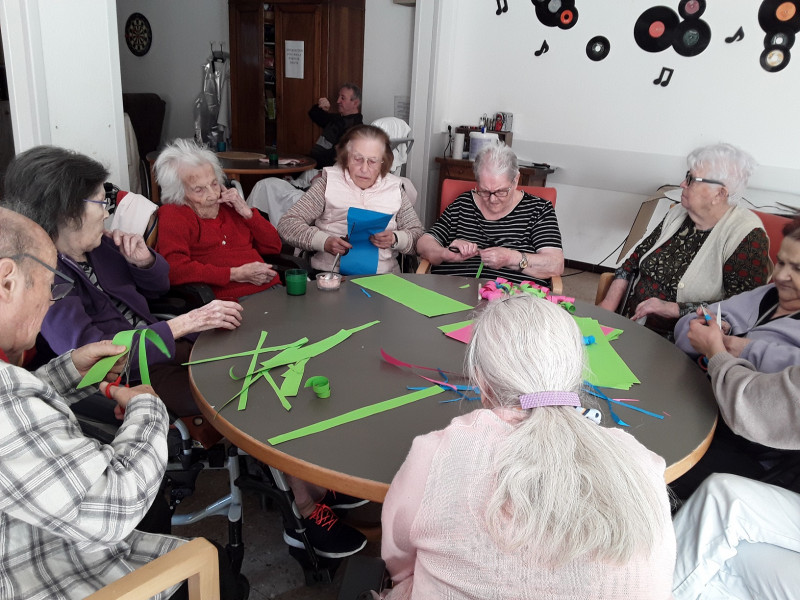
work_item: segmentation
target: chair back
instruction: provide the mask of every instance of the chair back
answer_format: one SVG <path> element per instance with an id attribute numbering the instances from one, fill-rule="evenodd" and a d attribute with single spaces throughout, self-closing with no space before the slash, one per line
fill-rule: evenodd
<path id="1" fill-rule="evenodd" d="M 394 158 L 391 172 L 396 175 L 401 176 L 405 176 L 405 166 L 408 159 L 408 155 L 413 145 L 414 140 L 411 136 L 411 127 L 404 121 L 396 117 L 382 117 L 372 122 L 372 125 L 384 130 L 390 138 L 390 144 Z"/>
<path id="2" fill-rule="evenodd" d="M 441 215 L 444 210 L 460 195 L 475 188 L 476 183 L 473 181 L 450 179 L 444 179 L 442 185 L 439 210 L 438 215 Z M 540 197 L 549 201 L 556 207 L 557 190 L 555 188 L 534 186 L 518 186 L 518 189 L 522 189 L 532 195 Z"/>
<path id="3" fill-rule="evenodd" d="M 784 236 L 783 233 L 783 228 L 792 221 L 792 218 L 784 216 L 776 215 L 759 211 L 753 211 L 761 220 L 769 240 L 769 257 L 773 264 L 777 264 L 777 254 Z"/>

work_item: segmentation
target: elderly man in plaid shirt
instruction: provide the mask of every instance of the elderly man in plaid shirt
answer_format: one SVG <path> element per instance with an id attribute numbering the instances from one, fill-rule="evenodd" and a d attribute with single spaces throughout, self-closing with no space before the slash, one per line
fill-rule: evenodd
<path id="1" fill-rule="evenodd" d="M 18 367 L 24 350 L 32 347 L 48 307 L 65 292 L 61 283 L 53 285 L 57 250 L 43 230 L 24 217 L 0 207 L 0 458 L 0 599 L 80 599 L 183 543 L 180 538 L 140 532 L 134 529 L 156 497 L 166 464 L 169 420 L 165 407 L 148 386 L 126 387 L 112 386 L 109 394 L 126 413 L 114 441 L 107 446 L 83 435 L 69 405 L 98 390 L 95 386 L 78 391 L 74 389 L 87 370 L 100 359 L 124 350 L 108 341 L 90 344 L 61 356 L 32 373 Z M 99 389 L 106 392 L 108 383 L 102 382 Z"/>

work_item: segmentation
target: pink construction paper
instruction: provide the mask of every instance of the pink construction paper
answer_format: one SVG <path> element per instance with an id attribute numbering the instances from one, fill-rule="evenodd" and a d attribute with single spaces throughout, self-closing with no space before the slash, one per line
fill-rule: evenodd
<path id="1" fill-rule="evenodd" d="M 613 332 L 616 329 L 611 327 L 600 325 L 600 327 L 602 331 L 604 336 L 606 336 Z"/>
<path id="2" fill-rule="evenodd" d="M 471 337 L 472 327 L 472 323 L 460 329 L 445 333 L 445 335 L 465 344 L 469 343 Z"/>

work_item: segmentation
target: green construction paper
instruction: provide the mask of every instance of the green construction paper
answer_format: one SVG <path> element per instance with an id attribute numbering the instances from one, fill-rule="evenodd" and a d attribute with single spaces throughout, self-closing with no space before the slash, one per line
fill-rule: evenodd
<path id="1" fill-rule="evenodd" d="M 351 282 L 381 294 L 425 316 L 431 317 L 473 309 L 473 307 L 418 285 L 393 274 L 379 275 L 354 279 Z"/>
<path id="2" fill-rule="evenodd" d="M 183 366 L 190 366 L 203 363 L 233 358 L 260 354 L 272 351 L 277 351 L 296 346 L 302 345 L 308 342 L 308 338 L 304 337 L 294 342 L 273 347 L 261 348 L 257 350 L 251 350 L 227 355 L 196 360 L 182 363 Z M 235 379 L 241 379 L 244 377 L 236 377 L 231 373 L 231 377 Z"/>
<path id="3" fill-rule="evenodd" d="M 484 264 L 481 260 L 481 262 L 476 273 L 475 279 L 480 278 L 482 271 L 484 267 Z"/>
<path id="4" fill-rule="evenodd" d="M 267 370 L 275 367 L 293 363 L 316 356 L 332 348 L 348 338 L 353 334 L 381 322 L 376 320 L 348 330 L 343 329 L 329 337 L 309 345 L 308 346 L 288 348 L 269 360 L 262 362 L 262 370 Z"/>
<path id="5" fill-rule="evenodd" d="M 442 393 L 444 389 L 437 385 L 374 404 L 357 409 L 336 417 L 321 421 L 269 439 L 268 442 L 274 446 L 281 443 L 330 429 L 334 427 L 402 406 L 426 398 Z"/>
<path id="6" fill-rule="evenodd" d="M 239 397 L 238 410 L 245 410 L 249 393 L 249 387 L 253 379 L 253 375 L 258 359 L 258 355 L 268 334 L 265 330 L 260 333 L 259 341 L 251 357 L 250 365 L 243 384 L 241 393 Z"/>
<path id="7" fill-rule="evenodd" d="M 595 343 L 585 347 L 590 371 L 585 378 L 595 386 L 602 387 L 628 390 L 633 384 L 640 383 L 640 381 L 617 353 L 603 334 L 600 324 L 595 319 L 584 317 L 574 317 L 583 336 L 594 336 Z"/>
<path id="8" fill-rule="evenodd" d="M 467 284 L 460 286 L 459 289 L 466 289 L 470 287 L 470 284 Z"/>
<path id="9" fill-rule="evenodd" d="M 279 399 L 282 405 L 287 411 L 291 410 L 291 405 L 285 395 L 283 394 L 270 374 L 266 370 L 261 372 L 262 376 L 266 379 L 275 392 Z"/>
<path id="10" fill-rule="evenodd" d="M 286 396 L 297 396 L 304 373 L 305 366 L 309 359 L 304 359 L 289 366 L 287 370 L 282 375 L 284 380 L 280 388 L 282 394 Z"/>
<path id="11" fill-rule="evenodd" d="M 437 328 L 444 333 L 449 333 L 456 330 L 461 329 L 469 325 L 473 324 L 473 320 L 467 320 L 447 325 L 443 325 Z"/>
<path id="12" fill-rule="evenodd" d="M 605 336 L 605 339 L 610 342 L 611 341 L 616 340 L 623 332 L 623 330 L 619 329 L 613 329 L 612 331 Z"/>
<path id="13" fill-rule="evenodd" d="M 132 329 L 118 332 L 111 341 L 115 345 L 125 346 L 126 350 L 116 355 L 104 357 L 95 363 L 84 376 L 76 389 L 80 389 L 92 385 L 96 385 L 103 381 L 120 357 L 129 352 L 133 345 L 135 336 L 140 336 L 139 359 L 140 378 L 143 384 L 150 385 L 149 372 L 146 357 L 146 349 L 144 340 L 149 339 L 164 354 L 170 358 L 171 355 L 166 345 L 157 333 L 150 329 Z"/>
<path id="14" fill-rule="evenodd" d="M 311 376 L 305 383 L 304 387 L 311 387 L 316 395 L 322 399 L 330 397 L 331 394 L 329 378 L 322 376 Z"/>

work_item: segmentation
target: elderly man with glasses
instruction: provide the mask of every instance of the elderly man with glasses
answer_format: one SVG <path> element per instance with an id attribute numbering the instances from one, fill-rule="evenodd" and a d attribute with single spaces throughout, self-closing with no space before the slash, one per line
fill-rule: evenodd
<path id="1" fill-rule="evenodd" d="M 482 276 L 489 278 L 501 277 L 518 283 L 526 279 L 550 287 L 550 277 L 563 274 L 564 262 L 560 232 L 554 208 L 549 201 L 531 195 L 518 188 L 519 170 L 516 155 L 508 146 L 487 146 L 476 157 L 473 168 L 476 179 L 476 188 L 459 196 L 442 214 L 430 230 L 417 243 L 417 253 L 432 264 L 432 273 L 450 274 L 474 277 L 480 268 Z"/>
<path id="2" fill-rule="evenodd" d="M 694 312 L 705 302 L 715 302 L 766 284 L 770 271 L 767 237 L 760 220 L 753 212 L 735 204 L 741 196 L 756 165 L 750 155 L 729 144 L 718 144 L 696 149 L 686 158 L 689 169 L 682 184 L 680 205 L 673 207 L 652 233 L 638 245 L 617 271 L 601 307 L 629 316 L 664 336 L 671 338 L 675 324 L 680 317 Z"/>

